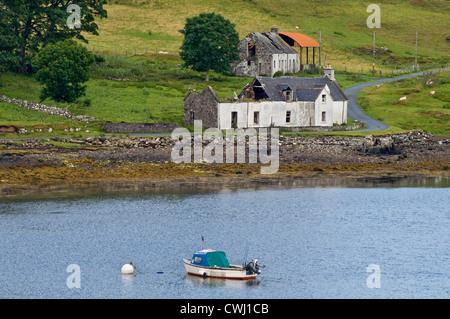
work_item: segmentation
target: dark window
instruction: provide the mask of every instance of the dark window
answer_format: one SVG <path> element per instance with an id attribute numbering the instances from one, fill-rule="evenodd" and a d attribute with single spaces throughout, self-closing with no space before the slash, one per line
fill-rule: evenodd
<path id="1" fill-rule="evenodd" d="M 238 113 L 236 112 L 231 112 L 231 127 L 233 128 L 237 128 L 238 118 Z"/>
<path id="2" fill-rule="evenodd" d="M 286 123 L 290 123 L 291 121 L 291 111 L 287 111 L 286 114 Z"/>
<path id="3" fill-rule="evenodd" d="M 322 112 L 322 122 L 326 122 L 326 112 Z"/>
<path id="4" fill-rule="evenodd" d="M 326 102 L 326 96 L 324 93 L 322 96 L 322 102 Z"/>
<path id="5" fill-rule="evenodd" d="M 287 102 L 288 101 L 292 101 L 292 91 L 290 89 L 286 89 L 288 90 L 284 91 L 284 96 Z"/>
<path id="6" fill-rule="evenodd" d="M 191 118 L 193 121 L 195 118 L 195 112 L 193 111 L 190 112 Z"/>
<path id="7" fill-rule="evenodd" d="M 248 56 L 254 56 L 256 53 L 256 48 L 254 43 L 248 43 Z"/>
<path id="8" fill-rule="evenodd" d="M 259 124 L 259 111 L 255 111 L 257 112 L 254 112 L 254 124 Z"/>

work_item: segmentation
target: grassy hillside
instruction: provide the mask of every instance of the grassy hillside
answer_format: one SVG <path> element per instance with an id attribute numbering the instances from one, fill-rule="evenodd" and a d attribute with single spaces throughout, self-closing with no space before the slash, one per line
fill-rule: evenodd
<path id="1" fill-rule="evenodd" d="M 269 31 L 272 26 L 278 26 L 280 31 L 304 33 L 319 41 L 319 29 L 322 29 L 322 59 L 332 63 L 339 70 L 355 72 L 367 72 L 372 66 L 372 53 L 373 31 L 376 30 L 376 48 L 386 47 L 388 52 L 377 50 L 376 59 L 377 70 L 381 67 L 386 74 L 397 68 L 409 67 L 414 63 L 415 47 L 415 30 L 419 31 L 419 66 L 426 67 L 449 62 L 450 46 L 444 39 L 450 34 L 450 2 L 445 0 L 385 0 L 377 2 L 381 9 L 381 29 L 369 29 L 365 23 L 369 15 L 366 10 L 370 2 L 359 0 L 350 1 L 338 0 L 230 0 L 225 3 L 219 0 L 188 0 L 180 1 L 158 0 L 110 0 L 106 7 L 109 18 L 99 21 L 100 37 L 88 36 L 90 49 L 103 54 L 114 54 L 127 55 L 163 51 L 177 53 L 183 37 L 178 31 L 183 28 L 186 18 L 205 12 L 215 11 L 234 23 L 241 39 L 250 32 L 258 31 L 262 32 Z"/>

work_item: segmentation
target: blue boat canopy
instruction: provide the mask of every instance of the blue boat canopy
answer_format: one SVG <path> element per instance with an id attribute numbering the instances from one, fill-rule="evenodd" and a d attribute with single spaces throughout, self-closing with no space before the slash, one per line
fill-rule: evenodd
<path id="1" fill-rule="evenodd" d="M 193 257 L 191 261 L 191 264 L 207 267 L 214 267 L 229 268 L 230 266 L 227 258 L 225 252 L 221 251 L 209 250 L 202 250 L 194 253 Z"/>

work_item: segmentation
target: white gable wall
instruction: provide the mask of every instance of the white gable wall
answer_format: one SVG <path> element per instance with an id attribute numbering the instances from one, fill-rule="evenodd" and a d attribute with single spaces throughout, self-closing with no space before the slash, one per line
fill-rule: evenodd
<path id="1" fill-rule="evenodd" d="M 326 85 L 317 98 L 315 102 L 315 126 L 332 126 L 334 117 L 333 114 L 333 100 L 330 94 L 330 91 L 327 85 Z M 322 100 L 324 95 L 325 102 Z M 325 116 L 325 122 L 323 119 Z"/>

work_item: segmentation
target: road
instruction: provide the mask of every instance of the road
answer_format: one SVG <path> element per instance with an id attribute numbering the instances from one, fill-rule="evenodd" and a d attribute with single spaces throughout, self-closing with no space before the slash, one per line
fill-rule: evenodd
<path id="1" fill-rule="evenodd" d="M 357 131 L 378 131 L 387 129 L 390 126 L 373 118 L 364 113 L 358 104 L 356 97 L 359 92 L 363 89 L 370 86 L 377 85 L 388 82 L 396 81 L 404 79 L 409 78 L 420 76 L 424 74 L 424 72 L 419 72 L 417 73 L 408 74 L 393 78 L 389 78 L 379 79 L 372 82 L 365 83 L 357 85 L 347 88 L 344 92 L 349 99 L 348 104 L 348 115 L 351 119 L 360 121 L 365 123 L 365 128 Z M 425 71 L 426 73 L 430 72 L 434 72 L 446 70 L 450 69 L 450 68 L 443 68 L 429 71 Z"/>

